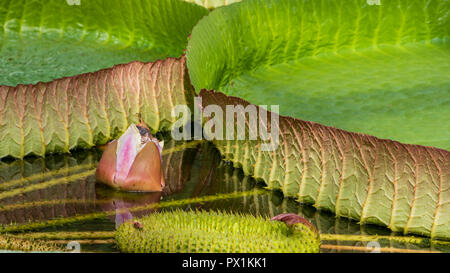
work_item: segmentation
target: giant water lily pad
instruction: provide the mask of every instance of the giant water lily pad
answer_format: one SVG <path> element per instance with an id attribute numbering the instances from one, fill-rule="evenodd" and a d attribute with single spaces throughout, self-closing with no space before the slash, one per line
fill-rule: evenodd
<path id="1" fill-rule="evenodd" d="M 450 113 L 450 64 L 448 1 L 409 1 L 405 0 L 381 1 L 381 5 L 371 5 L 367 0 L 309 1 L 249 0 L 214 10 L 194 28 L 187 52 L 189 70 L 192 81 L 198 91 L 204 88 L 222 91 L 229 95 L 237 96 L 259 105 L 278 104 L 282 114 L 317 122 L 343 129 L 396 140 L 406 143 L 434 146 L 446 149 L 450 148 L 450 124 L 448 120 Z"/>
<path id="2" fill-rule="evenodd" d="M 179 0 L 99 0 L 95 1 L 77 0 L 5 0 L 0 3 L 0 84 L 11 85 L 48 81 L 65 76 L 71 76 L 86 72 L 91 72 L 118 64 L 136 60 L 151 61 L 168 57 L 179 57 L 185 48 L 189 33 L 198 20 L 209 12 L 206 8 Z"/>

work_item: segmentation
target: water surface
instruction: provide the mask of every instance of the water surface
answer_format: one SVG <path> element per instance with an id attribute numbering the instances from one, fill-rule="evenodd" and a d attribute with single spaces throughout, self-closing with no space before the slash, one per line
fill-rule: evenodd
<path id="1" fill-rule="evenodd" d="M 369 225 L 360 225 L 354 221 L 342 218 L 336 218 L 333 214 L 316 210 L 311 206 L 300 204 L 289 198 L 284 198 L 280 192 L 264 190 L 264 185 L 244 176 L 241 170 L 234 168 L 230 163 L 222 161 L 218 152 L 209 142 L 183 142 L 169 141 L 165 144 L 163 158 L 163 171 L 167 185 L 162 193 L 127 193 L 118 191 L 97 183 L 93 175 L 101 154 L 100 150 L 79 151 L 69 155 L 54 155 L 43 158 L 28 158 L 24 160 L 0 160 L 0 224 L 5 226 L 11 224 L 10 231 L 26 238 L 38 238 L 64 245 L 71 241 L 81 242 L 81 252 L 117 252 L 113 238 L 113 231 L 124 221 L 156 211 L 176 209 L 184 209 L 223 210 L 272 217 L 281 213 L 292 212 L 303 216 L 316 226 L 322 237 L 322 252 L 366 252 L 371 250 L 373 235 L 386 236 L 376 240 L 383 251 L 437 251 L 450 252 L 450 244 L 438 244 L 426 238 L 412 238 L 393 233 L 385 228 Z"/>

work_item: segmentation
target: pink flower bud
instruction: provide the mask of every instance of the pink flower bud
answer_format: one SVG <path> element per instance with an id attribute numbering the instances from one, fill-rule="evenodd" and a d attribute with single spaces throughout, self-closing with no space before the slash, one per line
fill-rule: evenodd
<path id="1" fill-rule="evenodd" d="M 132 124 L 120 138 L 109 143 L 106 148 L 98 165 L 95 175 L 97 181 L 122 190 L 131 191 L 144 191 L 148 192 L 155 191 L 161 191 L 165 185 L 164 178 L 162 174 L 161 161 L 162 144 L 159 143 L 156 138 L 152 137 L 148 128 L 144 123 L 136 125 Z"/>

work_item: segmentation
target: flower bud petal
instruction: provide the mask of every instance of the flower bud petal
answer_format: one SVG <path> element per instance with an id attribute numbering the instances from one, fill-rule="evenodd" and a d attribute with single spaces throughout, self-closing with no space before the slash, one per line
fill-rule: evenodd
<path id="1" fill-rule="evenodd" d="M 116 159 L 117 141 L 115 140 L 107 144 L 100 161 L 97 167 L 95 175 L 96 180 L 103 183 L 113 187 L 117 187 L 114 182 L 114 178 L 116 173 Z"/>
<path id="2" fill-rule="evenodd" d="M 133 191 L 161 191 L 165 184 L 164 179 L 162 173 L 161 163 L 159 151 L 157 147 L 154 143 L 150 141 L 141 150 L 136 157 L 127 177 L 121 187 Z"/>
<path id="3" fill-rule="evenodd" d="M 119 138 L 117 146 L 117 150 L 116 171 L 115 181 L 117 184 L 121 184 L 125 181 L 138 153 L 140 149 L 141 143 L 141 136 L 139 130 L 133 123 L 123 135 Z"/>

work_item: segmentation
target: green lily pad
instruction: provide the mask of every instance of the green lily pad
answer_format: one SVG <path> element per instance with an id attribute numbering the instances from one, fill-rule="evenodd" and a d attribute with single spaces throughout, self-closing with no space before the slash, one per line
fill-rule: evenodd
<path id="1" fill-rule="evenodd" d="M 186 46 L 187 38 L 196 22 L 209 12 L 206 8 L 179 0 L 131 0 L 127 1 L 117 0 L 78 1 L 68 0 L 5 0 L 0 3 L 0 81 L 1 85 L 12 85 L 51 81 L 56 78 L 71 76 L 87 72 L 91 72 L 118 64 L 137 60 L 149 62 L 168 57 L 180 57 Z"/>
<path id="2" fill-rule="evenodd" d="M 212 89 L 243 98 L 257 105 L 279 105 L 281 114 L 316 122 L 350 131 L 364 133 L 408 143 L 450 149 L 450 95 L 450 75 L 449 18 L 450 2 L 441 0 L 423 1 L 409 1 L 405 0 L 381 1 L 381 5 L 372 5 L 365 0 L 311 1 L 249 0 L 214 10 L 194 28 L 187 50 L 188 66 L 195 90 Z"/>

